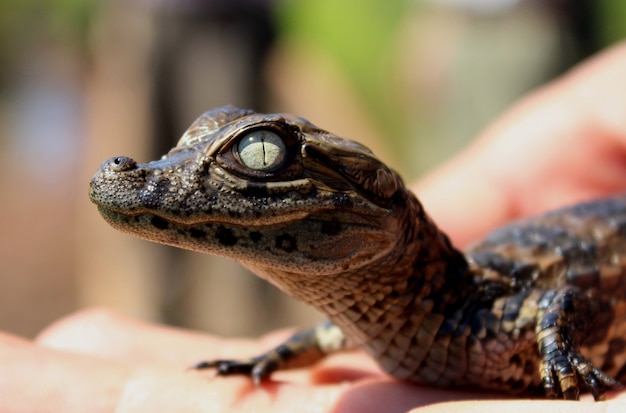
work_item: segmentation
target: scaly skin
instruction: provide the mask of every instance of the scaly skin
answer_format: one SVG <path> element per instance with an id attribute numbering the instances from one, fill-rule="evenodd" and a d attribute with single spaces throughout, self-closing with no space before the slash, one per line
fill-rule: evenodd
<path id="1" fill-rule="evenodd" d="M 216 368 L 219 374 L 249 374 L 258 382 L 276 370 L 310 364 L 331 352 L 358 346 L 375 358 L 384 370 L 398 379 L 435 385 L 490 389 L 515 394 L 534 394 L 543 387 L 547 396 L 577 399 L 580 391 L 590 390 L 596 399 L 602 399 L 607 389 L 619 388 L 626 359 L 626 286 L 623 275 L 626 264 L 626 197 L 616 198 L 564 209 L 502 228 L 465 254 L 455 249 L 397 175 L 360 144 L 332 135 L 305 120 L 288 115 L 265 115 L 227 106 L 205 113 L 189 128 L 176 147 L 160 160 L 141 165 L 123 156 L 106 161 L 91 181 L 90 196 L 104 218 L 115 228 L 148 240 L 236 259 L 290 295 L 311 304 L 328 315 L 330 322 L 299 334 L 272 351 L 249 360 L 219 360 L 199 363 L 197 368 Z"/>

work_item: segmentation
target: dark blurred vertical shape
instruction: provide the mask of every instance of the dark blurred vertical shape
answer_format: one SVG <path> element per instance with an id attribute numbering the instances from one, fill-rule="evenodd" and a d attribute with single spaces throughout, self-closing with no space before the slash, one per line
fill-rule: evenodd
<path id="1" fill-rule="evenodd" d="M 563 71 L 577 63 L 587 58 L 601 49 L 603 45 L 601 36 L 598 5 L 598 0 L 551 0 L 546 3 L 553 11 L 560 26 L 563 40 L 563 54 L 559 63 L 558 72 Z"/>
<path id="2" fill-rule="evenodd" d="M 91 175 L 105 158 L 125 154 L 141 161 L 149 160 L 153 127 L 150 108 L 151 58 L 155 28 L 152 14 L 136 2 L 108 1 L 102 3 L 90 37 L 89 48 L 89 66 L 85 88 L 85 147 L 81 157 L 83 178 L 78 183 L 82 196 L 76 201 L 79 207 L 75 225 L 77 240 L 77 260 L 76 264 L 79 306 L 102 306 L 112 308 L 129 315 L 145 319 L 160 320 L 156 304 L 160 302 L 161 286 L 158 281 L 164 262 L 157 246 L 114 231 L 99 217 L 97 211 L 87 198 L 87 186 Z"/>
<path id="3" fill-rule="evenodd" d="M 262 111 L 265 106 L 268 92 L 262 77 L 266 56 L 275 37 L 271 16 L 272 0 L 239 0 L 235 1 L 203 0 L 179 2 L 172 0 L 161 2 L 156 14 L 155 46 L 153 60 L 153 108 L 156 126 L 154 135 L 155 143 L 153 155 L 157 156 L 170 149 L 187 126 L 203 112 L 211 108 L 228 104 L 233 104 Z"/>

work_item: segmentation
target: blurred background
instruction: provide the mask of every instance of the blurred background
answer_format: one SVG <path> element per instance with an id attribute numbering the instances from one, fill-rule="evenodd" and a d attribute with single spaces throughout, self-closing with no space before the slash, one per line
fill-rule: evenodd
<path id="1" fill-rule="evenodd" d="M 110 229 L 87 198 L 88 181 L 103 159 L 125 154 L 143 162 L 164 154 L 198 115 L 211 107 L 232 104 L 265 112 L 294 112 L 337 134 L 364 142 L 411 182 L 462 147 L 516 99 L 595 52 L 623 38 L 626 33 L 626 2 L 619 0 L 341 0 L 100 0 L 0 0 L 0 229 L 0 330 L 30 337 L 57 318 L 83 307 L 105 306 L 136 317 L 229 335 L 256 335 L 273 328 L 290 325 L 309 326 L 321 315 L 293 302 L 231 262 L 136 240 Z"/>

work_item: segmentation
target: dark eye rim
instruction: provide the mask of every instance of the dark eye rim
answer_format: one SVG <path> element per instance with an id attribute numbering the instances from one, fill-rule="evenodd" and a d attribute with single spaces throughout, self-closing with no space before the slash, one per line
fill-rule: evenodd
<path id="1" fill-rule="evenodd" d="M 228 140 L 218 152 L 216 156 L 216 160 L 219 165 L 226 170 L 242 178 L 251 180 L 262 181 L 275 181 L 295 177 L 301 170 L 300 154 L 301 138 L 301 131 L 294 126 L 290 125 L 284 122 L 265 122 L 247 126 L 240 129 Z M 281 165 L 274 169 L 265 171 L 252 169 L 246 166 L 240 158 L 238 147 L 241 140 L 255 131 L 269 131 L 280 137 L 285 145 L 286 154 L 284 160 Z"/>

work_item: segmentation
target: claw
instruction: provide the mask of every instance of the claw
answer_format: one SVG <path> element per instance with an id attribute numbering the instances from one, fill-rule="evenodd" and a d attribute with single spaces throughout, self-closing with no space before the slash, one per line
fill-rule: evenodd
<path id="1" fill-rule="evenodd" d="M 547 397 L 554 399 L 560 394 L 567 400 L 578 400 L 581 387 L 581 378 L 586 389 L 593 395 L 595 400 L 604 400 L 606 391 L 623 387 L 621 383 L 607 375 L 592 364 L 580 354 L 570 351 L 566 357 L 562 353 L 559 357 L 553 354 L 550 361 L 544 360 L 541 364 L 540 372 L 544 389 Z"/>
<path id="2" fill-rule="evenodd" d="M 276 370 L 277 364 L 270 358 L 262 356 L 244 360 L 224 360 L 202 361 L 191 367 L 196 370 L 215 369 L 215 376 L 246 375 L 250 377 L 256 386 L 260 386 L 261 382 L 269 377 L 272 372 Z"/>
<path id="3" fill-rule="evenodd" d="M 191 368 L 196 370 L 215 369 L 217 375 L 224 376 L 239 374 L 251 374 L 257 363 L 252 359 L 248 360 L 224 360 L 202 361 L 191 367 Z"/>

